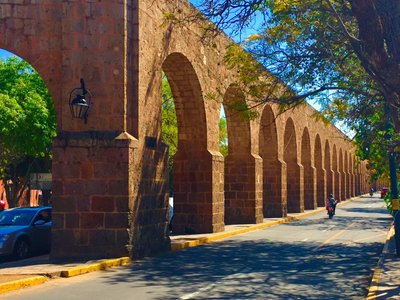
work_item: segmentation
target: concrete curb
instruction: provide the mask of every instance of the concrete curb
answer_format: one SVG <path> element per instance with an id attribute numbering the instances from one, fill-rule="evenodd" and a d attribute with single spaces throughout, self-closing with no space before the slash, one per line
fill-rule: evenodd
<path id="1" fill-rule="evenodd" d="M 387 234 L 386 239 L 385 245 L 383 249 L 379 259 L 377 265 L 374 270 L 369 289 L 367 297 L 364 299 L 369 300 L 371 300 L 376 299 L 376 295 L 380 281 L 382 272 L 385 255 L 386 254 L 388 253 L 388 249 L 389 243 L 392 238 L 394 235 L 394 224 L 392 224 Z"/>
<path id="2" fill-rule="evenodd" d="M 104 270 L 108 268 L 120 266 L 125 265 L 131 263 L 131 259 L 128 257 L 120 257 L 122 258 L 111 259 L 107 259 L 101 260 L 97 262 L 89 264 L 83 264 L 77 267 L 73 267 L 63 271 L 59 272 L 60 276 L 67 278 L 84 274 L 95 271 Z M 40 276 L 32 276 L 29 277 L 4 283 L 0 284 L 0 294 L 3 293 L 23 288 L 30 286 L 42 284 L 52 277 Z"/>
<path id="3" fill-rule="evenodd" d="M 0 294 L 3 293 L 23 288 L 30 286 L 38 285 L 44 283 L 48 279 L 44 276 L 31 276 L 33 277 L 29 277 L 22 279 L 12 281 L 3 283 L 0 284 Z"/>
<path id="4" fill-rule="evenodd" d="M 174 251 L 192 247 L 195 247 L 200 245 L 214 242 L 228 237 L 245 233 L 277 225 L 285 223 L 319 213 L 325 211 L 325 207 L 321 207 L 307 212 L 301 213 L 295 216 L 289 216 L 278 220 L 272 221 L 268 221 L 264 223 L 252 225 L 246 228 L 234 230 L 228 232 L 216 233 L 209 237 L 202 237 L 190 241 L 180 242 L 171 242 L 171 250 Z M 344 205 L 353 201 L 359 200 L 361 196 L 359 197 L 354 197 L 344 201 L 338 203 L 338 207 Z"/>
<path id="5" fill-rule="evenodd" d="M 63 277 L 67 278 L 84 274 L 91 272 L 102 270 L 104 270 L 111 267 L 115 267 L 125 265 L 131 263 L 131 259 L 128 257 L 121 257 L 123 258 L 109 259 L 101 260 L 101 261 L 94 263 L 71 268 L 67 270 L 61 271 L 60 276 Z"/>

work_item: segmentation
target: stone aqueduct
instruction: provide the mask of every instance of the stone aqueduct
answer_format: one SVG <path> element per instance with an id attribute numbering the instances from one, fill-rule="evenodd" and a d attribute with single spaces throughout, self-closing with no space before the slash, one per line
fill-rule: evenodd
<path id="1" fill-rule="evenodd" d="M 16 54 L 31 63 L 44 79 L 53 97 L 58 117 L 58 135 L 53 144 L 53 257 L 109 257 L 129 254 L 134 257 L 152 254 L 168 248 L 167 214 L 168 198 L 167 148 L 161 141 L 161 94 L 162 70 L 168 77 L 175 101 L 179 132 L 179 147 L 174 162 L 174 231 L 178 233 L 193 232 L 200 233 L 224 231 L 224 224 L 263 222 L 263 217 L 279 217 L 323 206 L 328 193 L 333 192 L 337 198 L 343 199 L 364 193 L 367 188 L 367 170 L 364 162 L 357 162 L 352 144 L 334 126 L 326 126 L 311 117 L 315 110 L 305 106 L 278 116 L 276 105 L 267 104 L 259 108 L 260 118 L 250 121 L 229 113 L 227 104 L 239 95 L 233 85 L 237 75 L 223 64 L 224 51 L 230 40 L 219 36 L 212 47 L 202 44 L 199 39 L 201 27 L 170 24 L 164 13 L 185 14 L 193 8 L 185 1 L 111 0 L 0 0 L 0 47 Z M 78 85 L 82 77 L 93 94 L 93 102 L 87 124 L 70 116 L 68 101 L 70 91 Z M 229 155 L 225 158 L 220 154 L 218 140 L 221 103 L 227 112 Z M 206 94 L 219 90 L 225 96 L 218 101 L 207 99 Z"/>

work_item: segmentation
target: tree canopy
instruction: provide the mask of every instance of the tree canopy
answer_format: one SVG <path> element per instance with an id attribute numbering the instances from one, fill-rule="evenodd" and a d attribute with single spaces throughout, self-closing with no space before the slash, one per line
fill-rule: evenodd
<path id="1" fill-rule="evenodd" d="M 16 57 L 0 60 L 0 178 L 12 178 L 15 183 L 17 182 L 16 177 L 23 175 L 30 169 L 28 161 L 32 162 L 37 158 L 51 157 L 51 144 L 52 140 L 56 135 L 56 116 L 53 102 L 43 81 L 37 72 L 26 62 Z"/>
<path id="2" fill-rule="evenodd" d="M 347 125 L 356 131 L 357 136 L 355 140 L 361 148 L 362 157 L 372 160 L 381 157 L 373 149 L 385 146 L 394 148 L 398 140 L 395 136 L 391 145 L 381 139 L 385 137 L 380 131 L 385 130 L 384 121 L 392 122 L 394 135 L 400 134 L 399 106 L 400 102 L 400 35 L 398 34 L 400 26 L 400 3 L 395 0 L 242 0 L 235 1 L 224 0 L 203 0 L 200 8 L 221 30 L 228 30 L 232 36 L 252 32 L 239 43 L 246 51 L 244 55 L 237 45 L 231 46 L 226 59 L 232 67 L 241 69 L 247 84 L 257 86 L 257 81 L 264 70 L 253 68 L 252 72 L 242 71 L 249 69 L 249 62 L 242 57 L 247 54 L 261 63 L 276 79 L 259 89 L 257 97 L 262 101 L 275 100 L 286 105 L 296 105 L 304 100 L 317 101 L 322 107 L 324 115 L 333 121 L 341 119 L 346 121 Z M 372 143 L 366 148 L 364 141 L 367 135 Z M 288 88 L 285 92 L 279 92 L 283 84 Z M 375 136 L 370 138 L 372 128 Z M 251 73 L 251 78 L 245 73 Z"/>

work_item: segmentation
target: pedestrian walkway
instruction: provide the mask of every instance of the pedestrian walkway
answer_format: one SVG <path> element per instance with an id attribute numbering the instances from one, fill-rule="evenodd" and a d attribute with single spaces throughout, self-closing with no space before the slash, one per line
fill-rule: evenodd
<path id="1" fill-rule="evenodd" d="M 112 267 L 128 264 L 132 261 L 127 257 L 92 261 L 51 261 L 48 255 L 23 260 L 5 263 L 0 264 L 0 294 L 9 291 L 43 283 L 44 282 L 53 278 L 75 276 Z M 389 233 L 385 247 L 374 274 L 369 294 L 367 299 L 400 299 L 400 259 L 395 256 L 394 245 L 394 239 L 390 238 L 393 233 Z M 291 214 L 287 217 L 283 218 L 264 219 L 264 222 L 260 224 L 251 224 L 227 225 L 224 232 L 209 234 L 187 235 L 171 235 L 171 249 L 173 251 L 216 241 L 231 236 L 265 228 L 302 218 L 325 211 L 325 207 L 316 209 L 297 214 Z M 361 198 L 353 198 L 338 204 L 340 206 Z"/>
<path id="2" fill-rule="evenodd" d="M 374 273 L 368 295 L 366 299 L 368 300 L 377 299 L 400 299 L 400 257 L 397 256 L 394 235 L 394 229 L 392 225 L 387 237 L 386 243 L 379 261 Z"/>

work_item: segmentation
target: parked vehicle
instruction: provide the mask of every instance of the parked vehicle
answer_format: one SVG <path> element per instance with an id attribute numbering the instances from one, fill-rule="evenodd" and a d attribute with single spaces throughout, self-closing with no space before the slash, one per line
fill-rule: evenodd
<path id="1" fill-rule="evenodd" d="M 52 224 L 51 217 L 51 207 L 23 207 L 19 208 L 13 208 L 0 212 L 0 256 L 7 256 L 11 255 L 17 259 L 24 259 L 36 253 L 44 253 L 50 251 L 51 243 L 51 228 Z"/>
<path id="2" fill-rule="evenodd" d="M 387 187 L 383 187 L 381 190 L 381 198 L 385 198 L 386 195 L 388 191 L 388 188 Z"/>

